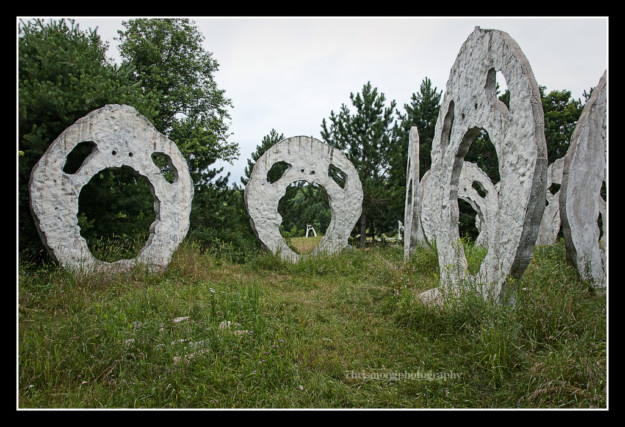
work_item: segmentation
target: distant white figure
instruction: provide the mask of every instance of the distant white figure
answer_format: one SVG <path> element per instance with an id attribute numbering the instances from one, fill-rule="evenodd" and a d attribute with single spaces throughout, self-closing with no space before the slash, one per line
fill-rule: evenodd
<path id="1" fill-rule="evenodd" d="M 400 220 L 398 220 L 398 235 L 397 240 L 401 240 L 402 238 L 402 231 L 404 231 L 404 226 Z"/>
<path id="2" fill-rule="evenodd" d="M 311 229 L 315 237 L 317 237 L 317 234 L 313 226 L 309 224 L 307 224 L 306 235 L 306 237 L 309 237 L 309 232 Z"/>

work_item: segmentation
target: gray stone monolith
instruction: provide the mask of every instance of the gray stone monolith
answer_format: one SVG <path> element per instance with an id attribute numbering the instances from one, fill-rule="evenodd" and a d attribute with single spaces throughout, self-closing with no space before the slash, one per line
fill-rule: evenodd
<path id="1" fill-rule="evenodd" d="M 30 180 L 30 196 L 31 208 L 40 237 L 51 256 L 65 268 L 88 273 L 95 272 L 129 270 L 139 263 L 153 270 L 161 270 L 167 267 L 175 250 L 187 234 L 193 193 L 193 186 L 186 162 L 175 143 L 157 131 L 155 127 L 135 109 L 126 105 L 107 105 L 88 114 L 69 127 L 53 142 L 32 170 Z M 127 166 L 149 181 L 154 199 L 155 220 L 150 227 L 150 233 L 145 245 L 134 259 L 125 259 L 110 263 L 96 259 L 89 250 L 86 240 L 81 236 L 77 218 L 79 197 L 81 190 L 93 176 L 106 169 L 115 169 Z M 94 148 L 77 171 L 68 174 L 63 171 L 69 153 L 81 142 L 91 142 Z M 164 155 L 175 173 L 174 182 L 167 181 L 152 158 L 153 154 Z"/>
<path id="2" fill-rule="evenodd" d="M 433 233 L 437 248 L 440 272 L 439 287 L 426 292 L 420 297 L 425 301 L 434 301 L 442 294 L 441 287 L 456 287 L 462 284 L 474 284 L 485 295 L 499 296 L 508 278 L 518 279 L 530 262 L 545 204 L 547 165 L 544 119 L 540 93 L 529 63 L 518 45 L 507 33 L 497 30 L 484 30 L 476 27 L 461 48 L 451 71 L 439 112 L 432 147 L 432 164 L 428 187 L 435 191 L 426 191 L 423 199 L 430 199 Z M 476 275 L 470 274 L 458 230 L 458 187 L 465 156 L 472 143 L 482 130 L 486 131 L 495 147 L 498 158 L 500 178 L 498 184 L 497 207 L 488 230 L 488 251 Z M 497 72 L 503 73 L 510 95 L 509 108 L 497 98 Z"/>
<path id="3" fill-rule="evenodd" d="M 271 147 L 257 160 L 245 189 L 245 201 L 253 230 L 265 248 L 273 253 L 279 253 L 283 260 L 296 262 L 303 256 L 290 249 L 279 230 L 282 218 L 278 211 L 279 200 L 285 195 L 287 187 L 292 183 L 300 181 L 321 185 L 327 193 L 331 212 L 331 221 L 323 237 L 316 248 L 308 256 L 318 254 L 332 254 L 340 251 L 348 245 L 348 238 L 362 211 L 363 192 L 361 183 L 357 172 L 353 165 L 341 151 L 312 137 L 300 136 L 283 139 Z M 274 164 L 285 161 L 289 166 L 280 178 L 273 183 L 268 180 L 268 173 Z M 342 188 L 331 176 L 330 171 L 331 164 L 345 175 L 345 181 Z"/>
<path id="4" fill-rule="evenodd" d="M 404 259 L 410 259 L 418 243 L 418 238 L 420 231 L 420 217 L 419 162 L 419 136 L 417 127 L 413 126 L 410 130 L 409 135 L 407 159 L 406 180 L 406 188 L 404 218 L 403 228 L 404 230 Z"/>
<path id="5" fill-rule="evenodd" d="M 602 242 L 599 241 L 601 231 L 597 221 L 601 214 L 605 231 L 607 220 L 606 202 L 601 198 L 601 188 L 606 179 L 607 159 L 606 155 L 607 147 L 606 135 L 607 131 L 607 91 L 606 72 L 604 72 L 597 87 L 592 91 L 592 96 L 585 105 L 572 136 L 570 147 L 565 157 L 560 195 L 560 212 L 568 259 L 571 264 L 575 265 L 582 277 L 586 280 L 592 281 L 595 287 L 606 287 L 606 261 L 607 233 L 603 234 Z"/>

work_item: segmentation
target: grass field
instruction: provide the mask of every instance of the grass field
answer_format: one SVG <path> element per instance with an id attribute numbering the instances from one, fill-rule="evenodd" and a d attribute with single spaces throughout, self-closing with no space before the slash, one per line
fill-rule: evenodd
<path id="1" fill-rule="evenodd" d="M 394 246 L 345 251 L 336 256 L 307 259 L 293 266 L 269 254 L 258 254 L 239 265 L 213 254 L 201 253 L 195 244 L 183 243 L 166 272 L 153 275 L 139 269 L 127 274 L 80 277 L 53 266 L 19 265 L 17 408 L 603 408 L 607 407 L 606 296 L 580 281 L 578 273 L 566 263 L 563 242 L 538 249 L 519 285 L 516 306 L 493 305 L 468 295 L 443 308 L 425 307 L 416 301 L 413 294 L 437 286 L 438 266 L 435 250 L 419 247 L 410 263 L 403 261 L 403 248 Z"/>

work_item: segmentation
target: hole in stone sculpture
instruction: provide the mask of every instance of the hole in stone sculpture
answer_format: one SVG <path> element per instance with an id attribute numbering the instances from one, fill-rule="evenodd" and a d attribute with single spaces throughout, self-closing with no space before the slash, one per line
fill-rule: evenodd
<path id="1" fill-rule="evenodd" d="M 472 188 L 476 190 L 476 191 L 482 198 L 486 197 L 487 193 L 487 192 L 481 183 L 477 181 L 473 181 L 472 186 Z"/>
<path id="2" fill-rule="evenodd" d="M 280 161 L 275 163 L 274 163 L 270 169 L 267 174 L 267 180 L 269 183 L 273 183 L 279 180 L 283 175 L 292 165 L 284 161 Z"/>
<path id="3" fill-rule="evenodd" d="M 600 231 L 600 236 L 599 241 L 600 239 L 600 242 L 603 237 L 604 231 L 604 226 L 603 217 L 600 211 L 597 219 L 597 223 Z M 603 180 L 602 185 L 600 192 L 600 196 L 602 201 L 605 202 L 607 201 L 607 195 L 606 182 L 604 181 Z"/>
<path id="4" fill-rule="evenodd" d="M 330 164 L 328 172 L 329 176 L 342 188 L 344 189 L 345 188 L 346 180 L 347 175 L 339 168 L 335 166 L 332 164 Z"/>
<path id="5" fill-rule="evenodd" d="M 166 180 L 170 183 L 177 182 L 178 178 L 178 172 L 172 162 L 171 158 L 167 154 L 160 152 L 154 152 L 151 157 L 155 165 L 159 168 L 160 172 Z M 129 154 L 132 155 L 132 153 Z"/>
<path id="6" fill-rule="evenodd" d="M 286 192 L 279 202 L 278 211 L 282 217 L 282 223 L 280 227 L 281 234 L 293 251 L 301 255 L 308 254 L 314 250 L 324 236 L 331 219 L 331 212 L 327 194 L 323 186 L 302 181 L 297 181 L 286 187 Z"/>
<path id="7" fill-rule="evenodd" d="M 441 137 L 441 144 L 443 148 L 446 148 L 449 144 L 450 139 L 451 131 L 453 127 L 454 117 L 454 101 L 450 101 L 448 109 L 444 119 L 442 132 Z"/>
<path id="8" fill-rule="evenodd" d="M 152 187 L 148 179 L 138 173 L 131 167 L 123 166 L 119 168 L 111 168 L 105 169 L 94 175 L 91 179 L 82 189 L 79 196 L 78 222 L 81 236 L 85 239 L 90 250 L 94 257 L 106 262 L 113 262 L 118 260 L 135 258 L 146 242 L 149 235 L 151 225 L 155 219 L 155 205 Z"/>
<path id="9" fill-rule="evenodd" d="M 468 133 L 461 145 L 470 144 L 468 150 L 464 156 L 464 160 L 474 163 L 484 171 L 491 181 L 493 185 L 497 184 L 500 180 L 499 166 L 497 153 L 494 145 L 491 141 L 487 132 L 483 129 L 474 129 L 472 134 Z M 467 147 L 460 147 L 459 154 L 462 149 Z M 470 138 L 474 138 L 472 142 Z"/>
<path id="10" fill-rule="evenodd" d="M 485 89 L 490 102 L 494 107 L 496 109 L 506 116 L 508 115 L 509 97 L 509 93 L 506 93 L 507 89 L 507 84 L 502 72 L 491 68 L 487 74 Z"/>
<path id="11" fill-rule="evenodd" d="M 73 174 L 77 172 L 83 164 L 87 158 L 94 150 L 96 146 L 95 142 L 89 141 L 84 141 L 77 144 L 71 152 L 67 155 L 65 164 L 63 168 L 63 172 L 69 174 Z"/>
<path id="12" fill-rule="evenodd" d="M 481 243 L 478 239 L 481 231 L 476 224 L 480 223 L 480 228 L 486 227 L 486 224 L 482 224 L 478 217 L 478 213 L 468 201 L 458 198 L 459 222 L 459 234 L 463 237 L 464 245 L 464 252 L 467 260 L 469 272 L 474 275 L 478 273 L 482 262 L 489 250 L 485 247 L 481 246 Z"/>
<path id="13" fill-rule="evenodd" d="M 553 183 L 548 189 L 551 194 L 554 195 L 558 192 L 561 186 L 560 184 L 554 183 Z"/>

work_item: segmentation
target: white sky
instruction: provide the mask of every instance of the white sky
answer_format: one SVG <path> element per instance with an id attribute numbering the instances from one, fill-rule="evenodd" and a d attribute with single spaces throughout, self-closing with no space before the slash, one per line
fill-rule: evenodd
<path id="1" fill-rule="evenodd" d="M 220 162 L 226 172 L 231 172 L 230 182 L 239 183 L 248 159 L 262 139 L 273 129 L 287 137 L 305 135 L 320 139 L 321 121 L 344 104 L 351 108 L 349 94 L 359 92 L 367 81 L 385 95 L 388 103 L 394 99 L 400 111 L 427 76 L 439 91 L 444 90 L 453 64 L 461 46 L 476 26 L 505 31 L 516 41 L 529 61 L 538 84 L 550 90 L 571 90 L 573 98 L 582 98 L 582 92 L 596 86 L 602 74 L 608 67 L 608 17 L 602 17 L 366 17 L 209 17 L 189 16 L 205 37 L 204 46 L 219 63 L 219 70 L 215 75 L 218 86 L 233 103 L 230 140 L 239 144 L 241 156 L 233 165 Z M 124 29 L 121 23 L 133 17 L 68 17 L 76 20 L 82 30 L 98 27 L 98 34 L 109 43 L 108 56 L 118 61 L 117 31 Z"/>

